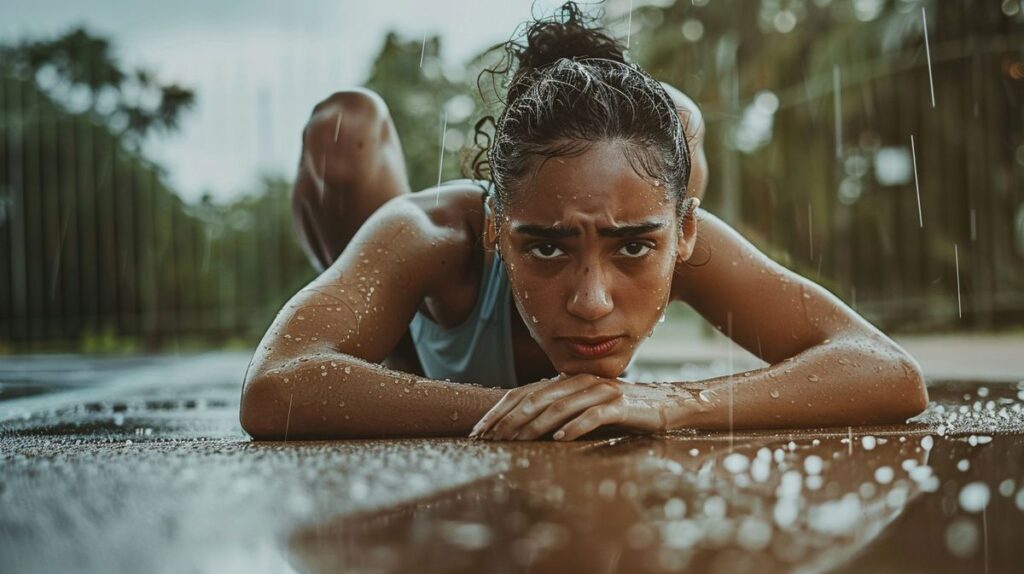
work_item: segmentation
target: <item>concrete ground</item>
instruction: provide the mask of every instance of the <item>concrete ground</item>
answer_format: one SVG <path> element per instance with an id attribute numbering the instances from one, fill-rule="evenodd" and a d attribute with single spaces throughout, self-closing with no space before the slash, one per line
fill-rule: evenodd
<path id="1" fill-rule="evenodd" d="M 1024 394 L 1019 345 L 980 338 L 902 340 L 932 376 L 930 409 L 906 424 L 877 427 L 734 433 L 683 432 L 654 437 L 608 436 L 572 443 L 493 443 L 459 438 L 253 443 L 237 422 L 239 392 L 247 353 L 102 359 L 83 357 L 17 357 L 1 362 L 0 441 L 0 572 L 811 572 L 1016 572 L 1024 561 Z M 664 370 L 663 362 L 685 360 L 690 376 L 708 376 L 728 367 L 730 351 L 714 341 L 677 352 L 655 341 L 638 366 Z M 941 377 L 942 372 L 972 374 L 966 383 Z M 731 365 L 740 369 L 745 356 L 733 351 Z"/>

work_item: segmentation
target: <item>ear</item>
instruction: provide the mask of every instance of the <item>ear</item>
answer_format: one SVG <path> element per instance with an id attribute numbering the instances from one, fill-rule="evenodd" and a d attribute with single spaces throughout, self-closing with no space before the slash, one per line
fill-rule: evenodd
<path id="1" fill-rule="evenodd" d="M 493 250 L 497 250 L 497 235 L 496 216 L 492 197 L 488 197 L 484 200 L 487 202 L 487 209 L 485 209 L 484 236 L 484 246 Z"/>
<path id="2" fill-rule="evenodd" d="M 677 257 L 679 261 L 686 261 L 692 256 L 695 246 L 698 225 L 697 212 L 700 202 L 699 198 L 692 197 L 684 200 L 683 213 L 683 218 L 677 246 Z"/>

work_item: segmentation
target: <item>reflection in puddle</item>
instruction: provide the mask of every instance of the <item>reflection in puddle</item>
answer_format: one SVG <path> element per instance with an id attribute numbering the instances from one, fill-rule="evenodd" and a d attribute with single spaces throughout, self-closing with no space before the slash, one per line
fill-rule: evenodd
<path id="1" fill-rule="evenodd" d="M 995 408 L 967 406 L 967 413 L 943 403 L 941 393 L 924 418 L 929 424 L 841 431 L 737 434 L 732 441 L 725 435 L 673 435 L 660 438 L 628 437 L 601 442 L 580 450 L 541 449 L 528 456 L 515 456 L 510 472 L 414 503 L 371 514 L 342 517 L 296 531 L 288 540 L 292 561 L 300 571 L 420 572 L 425 571 L 551 572 L 560 571 L 608 572 L 863 571 L 943 571 L 984 570 L 986 563 L 997 573 L 1020 561 L 1011 538 L 1024 524 L 1024 491 L 1021 487 L 1024 441 L 1020 435 L 976 434 L 991 419 L 982 412 L 999 418 L 999 398 L 992 398 Z M 1014 423 L 1020 425 L 1020 406 L 1017 402 Z M 951 386 L 947 399 L 962 391 Z M 974 472 L 962 471 L 965 459 Z"/>

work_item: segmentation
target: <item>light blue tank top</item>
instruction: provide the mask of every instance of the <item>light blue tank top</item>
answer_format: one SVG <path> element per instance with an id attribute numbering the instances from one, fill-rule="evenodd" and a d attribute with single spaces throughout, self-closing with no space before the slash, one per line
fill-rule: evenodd
<path id="1" fill-rule="evenodd" d="M 515 370 L 511 329 L 510 288 L 507 272 L 499 254 L 495 253 L 490 264 L 484 269 L 476 302 L 468 318 L 460 325 L 447 329 L 439 325 L 418 311 L 410 323 L 411 335 L 425 375 L 433 379 L 472 383 L 490 387 L 511 388 L 518 386 Z"/>

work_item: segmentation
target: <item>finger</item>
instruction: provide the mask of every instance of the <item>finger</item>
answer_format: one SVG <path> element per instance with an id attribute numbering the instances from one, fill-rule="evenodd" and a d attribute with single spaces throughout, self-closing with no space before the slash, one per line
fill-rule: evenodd
<path id="1" fill-rule="evenodd" d="M 470 438 L 495 438 L 488 434 L 494 424 L 525 399 L 528 395 L 539 387 L 545 386 L 537 383 L 553 384 L 562 379 L 545 379 L 529 385 L 511 390 L 481 418 L 470 433 Z"/>
<path id="2" fill-rule="evenodd" d="M 517 440 L 532 440 L 551 432 L 580 415 L 590 408 L 616 399 L 622 396 L 622 391 L 611 383 L 606 382 L 593 385 L 570 396 L 554 401 L 541 413 L 533 419 L 525 423 L 518 431 Z"/>
<path id="3" fill-rule="evenodd" d="M 611 402 L 594 406 L 586 410 L 582 414 L 565 425 L 554 434 L 555 440 L 571 441 L 594 430 L 600 426 L 621 423 L 624 417 L 623 410 L 620 404 L 615 402 Z"/>
<path id="4" fill-rule="evenodd" d="M 576 393 L 593 385 L 597 378 L 591 375 L 579 375 L 574 377 L 553 382 L 536 390 L 527 393 L 525 397 L 499 419 L 495 421 L 487 435 L 497 440 L 509 440 L 526 423 L 533 419 L 553 402 Z"/>
<path id="5" fill-rule="evenodd" d="M 491 426 L 496 421 L 522 400 L 527 393 L 525 387 L 509 390 L 488 412 L 484 414 L 471 431 L 470 436 L 474 438 L 482 436 Z"/>
<path id="6" fill-rule="evenodd" d="M 492 425 L 516 406 L 533 390 L 537 388 L 537 383 L 553 382 L 553 380 L 543 379 L 536 383 L 510 390 L 482 417 L 474 427 L 470 434 L 471 438 L 481 437 L 490 429 Z"/>

